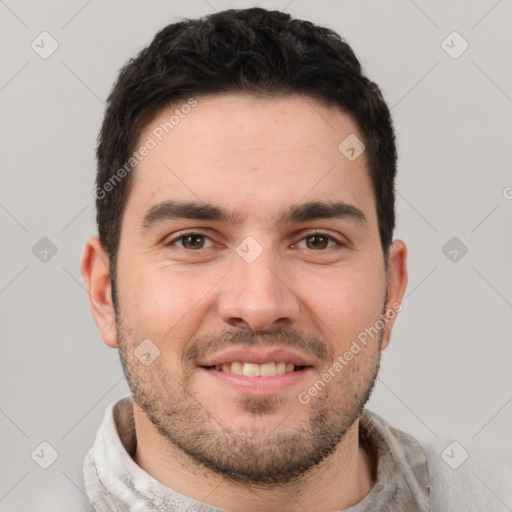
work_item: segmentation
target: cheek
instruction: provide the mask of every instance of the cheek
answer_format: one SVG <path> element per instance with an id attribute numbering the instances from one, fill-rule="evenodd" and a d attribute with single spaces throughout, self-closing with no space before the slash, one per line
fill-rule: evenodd
<path id="1" fill-rule="evenodd" d="M 320 319 L 319 326 L 326 338 L 333 340 L 333 344 L 340 350 L 354 339 L 366 328 L 374 324 L 381 313 L 385 295 L 385 282 L 383 276 L 353 267 L 334 271 L 324 278 L 314 280 L 314 290 L 307 303 L 313 310 L 316 316 Z"/>
<path id="2" fill-rule="evenodd" d="M 140 265 L 140 268 L 146 268 L 145 272 L 138 274 L 134 272 L 126 273 L 123 277 L 123 292 L 120 298 L 121 308 L 124 322 L 143 332 L 145 337 L 157 341 L 162 350 L 167 350 L 172 343 L 172 351 L 178 353 L 192 336 L 201 324 L 201 318 L 204 314 L 217 279 L 200 272 L 180 272 L 169 267 L 152 269 L 148 266 Z"/>

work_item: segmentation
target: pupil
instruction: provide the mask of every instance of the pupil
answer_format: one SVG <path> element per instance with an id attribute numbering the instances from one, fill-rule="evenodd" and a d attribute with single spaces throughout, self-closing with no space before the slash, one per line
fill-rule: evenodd
<path id="1" fill-rule="evenodd" d="M 319 235 L 312 235 L 309 239 L 309 240 L 315 248 L 325 248 L 326 246 L 327 238 L 323 236 Z M 319 239 L 321 241 L 318 243 Z"/>
<path id="2" fill-rule="evenodd" d="M 189 245 L 196 248 L 202 245 L 201 242 L 202 235 L 189 235 L 185 237 L 185 241 L 184 245 L 186 246 Z"/>

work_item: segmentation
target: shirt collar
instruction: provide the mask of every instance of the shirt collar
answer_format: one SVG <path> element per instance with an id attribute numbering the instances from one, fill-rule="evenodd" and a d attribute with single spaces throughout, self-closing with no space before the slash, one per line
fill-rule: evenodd
<path id="1" fill-rule="evenodd" d="M 176 492 L 162 484 L 142 469 L 133 459 L 136 447 L 136 438 L 131 397 L 127 396 L 110 405 L 106 411 L 104 419 L 98 431 L 94 445 L 84 460 L 84 478 L 87 495 L 98 512 L 114 511 L 173 511 L 226 512 L 221 509 L 205 504 Z M 376 460 L 376 481 L 371 491 L 357 504 L 347 509 L 346 512 L 384 512 L 404 509 L 410 512 L 429 512 L 429 492 L 427 462 L 422 448 L 412 436 L 392 427 L 378 415 L 365 409 L 360 418 L 360 442 Z"/>

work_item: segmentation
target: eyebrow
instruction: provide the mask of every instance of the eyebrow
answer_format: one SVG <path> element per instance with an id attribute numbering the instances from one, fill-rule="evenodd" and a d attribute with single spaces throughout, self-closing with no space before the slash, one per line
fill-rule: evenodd
<path id="1" fill-rule="evenodd" d="M 247 217 L 239 212 L 233 212 L 222 207 L 204 203 L 173 201 L 168 200 L 154 205 L 145 213 L 142 223 L 143 230 L 149 230 L 156 225 L 169 220 L 189 219 L 217 221 L 225 224 L 236 225 L 243 223 Z M 342 202 L 321 202 L 317 201 L 291 205 L 287 208 L 281 210 L 275 218 L 274 225 L 281 224 L 297 223 L 314 220 L 325 219 L 346 219 L 365 225 L 367 221 L 366 217 L 360 209 L 352 205 Z"/>

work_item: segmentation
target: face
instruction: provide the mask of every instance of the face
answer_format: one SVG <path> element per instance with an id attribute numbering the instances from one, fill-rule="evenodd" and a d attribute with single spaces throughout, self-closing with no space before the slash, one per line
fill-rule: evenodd
<path id="1" fill-rule="evenodd" d="M 138 165 L 123 218 L 116 274 L 118 305 L 114 335 L 104 334 L 112 346 L 119 346 L 123 367 L 137 405 L 169 445 L 233 481 L 274 484 L 286 482 L 312 468 L 331 454 L 360 413 L 375 381 L 381 350 L 387 343 L 392 321 L 380 317 L 402 298 L 405 276 L 403 247 L 394 245 L 390 258 L 390 270 L 386 272 L 379 236 L 374 195 L 364 151 L 356 160 L 348 159 L 337 147 L 349 134 L 363 139 L 351 118 L 310 98 L 294 96 L 264 100 L 242 95 L 198 96 L 196 106 L 162 137 L 161 128 L 179 105 L 162 111 L 141 133 L 139 147 L 151 138 L 157 143 Z"/>

